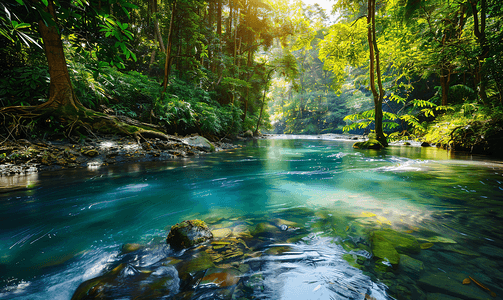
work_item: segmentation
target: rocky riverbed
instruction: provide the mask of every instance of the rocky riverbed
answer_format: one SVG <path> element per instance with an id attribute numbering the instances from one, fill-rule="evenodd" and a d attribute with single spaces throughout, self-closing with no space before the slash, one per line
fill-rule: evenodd
<path id="1" fill-rule="evenodd" d="M 195 135 L 185 137 L 169 136 L 165 141 L 158 138 L 146 139 L 140 142 L 131 137 L 109 136 L 102 136 L 86 140 L 80 143 L 72 143 L 67 140 L 34 140 L 30 141 L 23 139 L 12 141 L 6 141 L 0 144 L 0 176 L 23 175 L 42 171 L 84 167 L 103 166 L 127 162 L 159 161 L 199 155 L 211 152 L 239 148 L 239 145 L 232 144 L 230 140 L 211 142 L 200 136 Z"/>

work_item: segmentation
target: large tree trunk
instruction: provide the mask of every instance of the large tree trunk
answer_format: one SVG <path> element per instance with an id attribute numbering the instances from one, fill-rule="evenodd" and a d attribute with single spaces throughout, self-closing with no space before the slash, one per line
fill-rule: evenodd
<path id="1" fill-rule="evenodd" d="M 45 53 L 48 63 L 50 79 L 50 87 L 49 100 L 38 107 L 41 108 L 56 108 L 64 106 L 72 107 L 76 110 L 82 107 L 82 105 L 75 96 L 71 82 L 63 49 L 62 40 L 57 28 L 54 26 L 48 27 L 41 19 L 39 22 L 39 30 L 43 41 Z M 48 2 L 47 10 L 51 15 L 57 24 L 57 20 L 53 2 L 50 0 Z"/>
<path id="2" fill-rule="evenodd" d="M 158 11 L 158 5 L 157 0 L 151 0 L 150 5 L 150 13 L 152 20 L 154 24 L 154 39 L 158 40 L 159 46 L 159 47 L 164 54 L 165 48 L 164 44 L 160 30 L 159 23 L 156 14 Z"/>
<path id="3" fill-rule="evenodd" d="M 375 29 L 375 0 L 368 0 L 368 10 L 367 21 L 368 31 L 367 35 L 369 47 L 369 54 L 370 64 L 369 68 L 370 78 L 370 85 L 374 100 L 375 122 L 375 128 L 376 138 L 383 146 L 387 146 L 387 140 L 383 132 L 383 116 L 382 107 L 384 92 L 382 87 L 379 57 L 379 53 L 377 45 Z M 377 75 L 378 86 L 379 90 L 376 89 L 375 82 L 375 78 Z M 376 69 L 375 74 L 374 69 Z"/>
<path id="4" fill-rule="evenodd" d="M 170 21 L 170 25 L 167 44 L 166 49 L 166 55 L 165 68 L 163 84 L 163 94 L 165 93 L 167 88 L 169 77 L 171 62 L 171 54 L 172 42 L 173 34 L 174 20 L 176 13 L 176 0 L 173 4 Z"/>
<path id="5" fill-rule="evenodd" d="M 481 4 L 480 25 L 479 24 L 479 19 L 477 7 L 477 1 L 470 1 L 473 14 L 474 24 L 474 33 L 478 40 L 481 51 L 478 57 L 478 63 L 476 66 L 476 71 L 475 75 L 476 85 L 478 85 L 478 94 L 481 101 L 485 103 L 487 101 L 486 82 L 486 75 L 484 69 L 484 62 L 487 57 L 489 53 L 489 46 L 487 42 L 485 30 L 486 24 L 487 5 L 486 0 L 480 0 Z"/>

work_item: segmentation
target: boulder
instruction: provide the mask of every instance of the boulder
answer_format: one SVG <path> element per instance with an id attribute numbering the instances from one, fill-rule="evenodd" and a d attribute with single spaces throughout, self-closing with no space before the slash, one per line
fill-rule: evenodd
<path id="1" fill-rule="evenodd" d="M 199 149 L 206 152 L 214 152 L 215 150 L 215 146 L 205 138 L 197 135 L 195 136 L 194 136 L 183 139 L 183 142 L 188 145 Z"/>
<path id="2" fill-rule="evenodd" d="M 383 237 L 379 235 L 374 235 L 372 238 L 372 249 L 374 256 L 390 263 L 393 265 L 398 265 L 400 261 L 400 257 L 397 251 L 389 241 Z"/>
<path id="3" fill-rule="evenodd" d="M 173 249 L 178 250 L 191 247 L 204 242 L 213 238 L 212 232 L 204 222 L 200 220 L 186 220 L 173 226 L 172 226 L 166 240 L 167 242 Z"/>
<path id="4" fill-rule="evenodd" d="M 249 138 L 253 137 L 253 132 L 251 130 L 247 130 L 247 131 L 243 133 L 243 137 L 245 137 Z"/>
<path id="5" fill-rule="evenodd" d="M 215 285 L 219 287 L 227 287 L 235 285 L 239 282 L 241 273 L 237 270 L 232 268 L 228 269 L 212 268 L 213 269 L 208 269 L 204 276 L 201 280 L 200 285 Z"/>
<path id="6" fill-rule="evenodd" d="M 382 230 L 378 230 L 374 232 L 374 237 L 380 237 L 385 239 L 392 244 L 398 253 L 404 254 L 415 253 L 419 253 L 420 249 L 420 245 L 416 238 L 411 235 L 402 233 L 389 229 L 384 229 Z"/>
<path id="7" fill-rule="evenodd" d="M 462 283 L 463 279 L 467 277 L 466 274 L 448 272 L 450 273 L 439 272 L 432 274 L 428 274 L 422 277 L 418 280 L 418 284 L 422 289 L 432 293 L 438 293 L 456 297 L 456 299 L 471 299 L 475 300 L 490 299 L 490 295 L 485 291 L 476 285 L 474 284 L 463 285 Z"/>
<path id="8" fill-rule="evenodd" d="M 421 147 L 430 147 L 431 145 L 427 142 L 422 142 L 421 145 Z"/>
<path id="9" fill-rule="evenodd" d="M 406 272 L 411 273 L 416 275 L 421 273 L 424 269 L 424 265 L 422 261 L 413 258 L 403 254 L 400 254 L 400 269 Z"/>
<path id="10" fill-rule="evenodd" d="M 383 146 L 380 142 L 376 140 L 371 139 L 363 142 L 357 142 L 353 144 L 353 148 L 358 149 L 374 149 L 378 150 L 382 148 L 383 148 Z"/>

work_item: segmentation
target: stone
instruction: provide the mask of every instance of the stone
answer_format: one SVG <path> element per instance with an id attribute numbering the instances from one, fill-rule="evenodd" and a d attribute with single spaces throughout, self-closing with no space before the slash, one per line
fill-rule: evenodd
<path id="1" fill-rule="evenodd" d="M 232 268 L 226 269 L 213 268 L 206 271 L 205 276 L 201 280 L 200 285 L 216 285 L 221 288 L 226 287 L 233 286 L 239 282 L 241 273 L 237 270 Z"/>
<path id="2" fill-rule="evenodd" d="M 99 152 L 95 149 L 82 149 L 81 152 L 83 155 L 91 157 L 94 157 L 99 155 Z"/>
<path id="3" fill-rule="evenodd" d="M 456 244 L 457 242 L 449 238 L 444 237 L 440 236 L 432 236 L 434 237 L 423 238 L 419 238 L 419 240 L 428 242 L 433 243 L 437 243 L 452 244 Z"/>
<path id="4" fill-rule="evenodd" d="M 171 247 L 176 250 L 180 250 L 185 248 L 189 248 L 196 245 L 207 241 L 213 238 L 213 234 L 208 227 L 203 221 L 199 220 L 186 220 L 173 226 L 172 226 L 166 240 Z"/>
<path id="5" fill-rule="evenodd" d="M 379 230 L 374 232 L 374 236 L 378 236 L 383 238 L 387 240 L 392 244 L 396 251 L 402 254 L 415 253 L 419 253 L 420 249 L 420 245 L 416 238 L 411 235 L 402 233 L 389 229 L 385 229 L 383 230 Z"/>
<path id="6" fill-rule="evenodd" d="M 265 236 L 277 234 L 281 231 L 276 227 L 268 223 L 263 222 L 256 225 L 254 230 L 252 231 L 252 235 L 255 236 Z"/>
<path id="7" fill-rule="evenodd" d="M 364 268 L 358 262 L 358 258 L 356 255 L 347 253 L 342 256 L 343 259 L 348 262 L 351 266 L 359 269 Z"/>
<path id="8" fill-rule="evenodd" d="M 212 268 L 216 268 L 212 260 L 210 255 L 205 252 L 199 252 L 192 258 L 178 264 L 177 266 L 180 276 L 184 280 L 190 276 L 190 274 L 194 274 L 194 273 Z"/>
<path id="9" fill-rule="evenodd" d="M 353 144 L 353 148 L 360 149 L 374 149 L 378 150 L 382 148 L 383 148 L 383 146 L 379 141 L 371 139 L 363 142 L 357 142 Z"/>
<path id="10" fill-rule="evenodd" d="M 229 228 L 220 228 L 222 229 L 217 229 L 212 231 L 213 237 L 216 238 L 224 238 L 229 236 L 233 233 L 232 232 Z"/>
<path id="11" fill-rule="evenodd" d="M 393 265 L 398 265 L 400 260 L 399 254 L 397 251 L 389 241 L 383 237 L 379 235 L 374 235 L 372 238 L 372 249 L 374 256 L 380 259 L 387 261 Z"/>
<path id="12" fill-rule="evenodd" d="M 280 226 L 285 225 L 288 227 L 292 227 L 296 228 L 301 226 L 299 224 L 295 222 L 282 219 L 278 218 L 277 218 L 273 220 L 274 224 L 278 227 L 282 227 Z"/>
<path id="13" fill-rule="evenodd" d="M 121 250 L 122 254 L 125 254 L 133 252 L 138 250 L 144 247 L 143 245 L 136 243 L 128 243 L 123 245 Z"/>
<path id="14" fill-rule="evenodd" d="M 422 289 L 430 292 L 443 294 L 463 299 L 472 299 L 476 300 L 491 299 L 490 295 L 479 287 L 474 284 L 464 285 L 462 283 L 463 279 L 466 278 L 466 274 L 454 273 L 450 272 L 448 273 L 441 272 L 433 274 L 425 275 L 418 280 L 418 284 Z"/>
<path id="15" fill-rule="evenodd" d="M 399 268 L 404 271 L 416 275 L 420 274 L 424 269 L 424 265 L 422 261 L 418 260 L 406 255 L 402 254 L 400 254 L 400 261 Z"/>
<path id="16" fill-rule="evenodd" d="M 243 136 L 249 138 L 249 137 L 253 137 L 253 132 L 251 130 L 247 130 L 247 131 L 243 133 Z"/>
<path id="17" fill-rule="evenodd" d="M 214 152 L 215 150 L 215 146 L 205 138 L 197 135 L 198 136 L 194 136 L 183 139 L 183 142 L 188 145 L 196 148 L 206 152 Z"/>
<path id="18" fill-rule="evenodd" d="M 499 259 L 503 258 L 503 249 L 498 248 L 493 246 L 487 245 L 479 248 L 479 252 L 490 257 Z"/>
<path id="19" fill-rule="evenodd" d="M 250 231 L 247 225 L 242 224 L 235 226 L 232 230 L 232 234 L 237 237 L 252 237 L 250 233 Z"/>
<path id="20" fill-rule="evenodd" d="M 458 300 L 459 298 L 451 296 L 445 294 L 437 293 L 428 293 L 427 296 L 427 300 Z"/>
<path id="21" fill-rule="evenodd" d="M 422 142 L 421 145 L 421 147 L 430 147 L 431 145 L 427 142 Z"/>

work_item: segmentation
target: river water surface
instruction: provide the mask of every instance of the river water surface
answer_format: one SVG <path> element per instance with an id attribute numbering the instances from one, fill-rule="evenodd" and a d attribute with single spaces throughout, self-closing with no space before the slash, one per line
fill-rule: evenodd
<path id="1" fill-rule="evenodd" d="M 103 288 L 85 292 L 90 298 L 127 299 L 405 299 L 502 299 L 503 288 L 503 166 L 500 162 L 429 148 L 393 146 L 383 150 L 354 150 L 350 141 L 285 136 L 273 139 L 248 141 L 245 148 L 191 159 L 52 172 L 13 178 L 1 178 L 0 205 L 0 299 L 70 299 L 81 283 L 99 277 Z M 200 219 L 223 235 L 216 242 L 185 252 L 174 252 L 164 243 L 170 226 L 187 219 Z M 376 235 L 385 232 L 410 237 L 420 248 L 409 250 L 390 242 L 399 253 L 377 256 Z M 135 245 L 131 251 L 122 249 L 125 244 Z M 400 255 L 399 264 L 391 256 Z M 191 261 L 200 266 L 191 269 Z"/>

